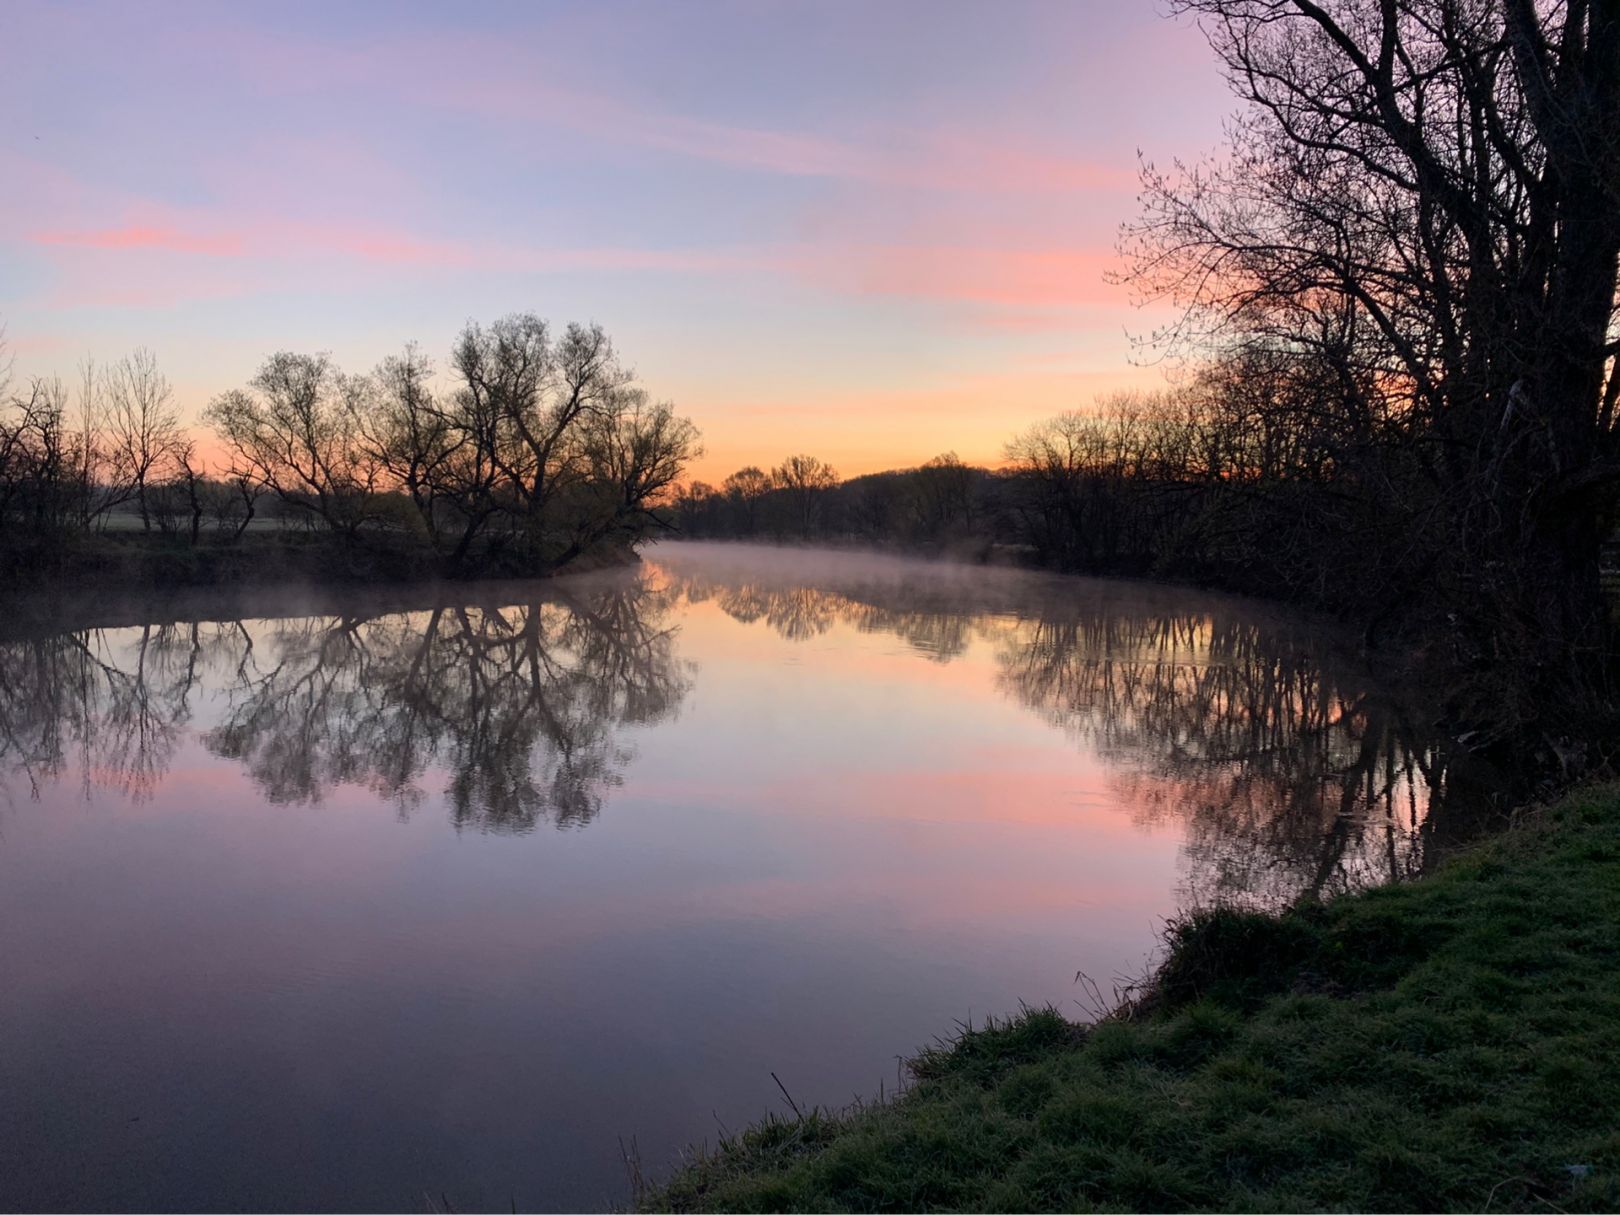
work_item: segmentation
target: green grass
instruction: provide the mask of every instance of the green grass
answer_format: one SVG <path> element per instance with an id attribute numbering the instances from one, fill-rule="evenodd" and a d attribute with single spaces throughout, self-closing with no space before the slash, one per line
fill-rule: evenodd
<path id="1" fill-rule="evenodd" d="M 1620 1208 L 1620 787 L 1577 794 L 1415 882 L 1293 910 L 1278 919 L 1237 912 L 1203 913 L 1171 927 L 1169 956 L 1155 990 L 1134 1016 L 1081 1030 L 1050 1009 L 1031 1011 L 919 1056 L 914 1086 L 900 1099 L 839 1114 L 770 1119 L 695 1158 L 664 1185 L 640 1194 L 641 1208 L 693 1210 L 1145 1209 L 1570 1211 Z"/>

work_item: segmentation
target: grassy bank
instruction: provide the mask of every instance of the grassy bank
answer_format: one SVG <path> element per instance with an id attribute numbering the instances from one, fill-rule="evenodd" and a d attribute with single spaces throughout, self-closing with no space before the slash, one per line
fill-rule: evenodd
<path id="1" fill-rule="evenodd" d="M 1588 1210 L 1620 1208 L 1620 786 L 1579 793 L 1413 882 L 1271 917 L 1211 912 L 1174 927 L 1156 991 L 1132 1014 L 1084 1031 L 1050 1011 L 1034 1011 L 919 1056 L 914 1087 L 901 1099 L 845 1114 L 769 1120 L 696 1159 L 665 1185 L 640 1195 L 642 1208 L 695 1210 L 1142 1209 Z"/>

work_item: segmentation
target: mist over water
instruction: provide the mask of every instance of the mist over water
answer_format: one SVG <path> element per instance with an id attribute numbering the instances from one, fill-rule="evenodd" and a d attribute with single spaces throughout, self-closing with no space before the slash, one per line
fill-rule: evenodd
<path id="1" fill-rule="evenodd" d="M 666 543 L 641 568 L 533 584 L 328 594 L 314 615 L 228 610 L 207 599 L 98 609 L 109 626 L 0 630 L 0 1205 L 22 1208 L 406 1208 L 578 1208 L 628 1200 L 621 1139 L 656 1173 L 683 1147 L 781 1107 L 774 1071 L 799 1103 L 841 1104 L 894 1081 L 896 1060 L 962 1020 L 1052 1001 L 1078 1017 L 1076 970 L 1108 986 L 1143 973 L 1164 917 L 1197 902 L 1273 903 L 1406 877 L 1456 832 L 1452 755 L 1329 628 L 1267 606 L 1175 588 L 804 550 Z"/>

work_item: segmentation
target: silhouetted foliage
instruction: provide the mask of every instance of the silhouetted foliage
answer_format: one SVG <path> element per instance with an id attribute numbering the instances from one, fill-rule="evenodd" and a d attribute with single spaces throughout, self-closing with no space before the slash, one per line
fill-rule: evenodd
<path id="1" fill-rule="evenodd" d="M 1613 529 L 1620 478 L 1616 306 L 1620 264 L 1620 6 L 1612 0 L 1325 0 L 1179 0 L 1175 8 L 1197 16 L 1244 107 L 1222 160 L 1145 175 L 1145 214 L 1125 242 L 1145 290 L 1187 304 L 1184 321 L 1162 337 L 1202 356 L 1213 344 L 1233 351 L 1226 365 L 1263 377 L 1258 393 L 1240 379 L 1224 399 L 1253 399 L 1252 419 L 1303 437 L 1305 458 L 1268 511 L 1231 513 L 1256 538 L 1276 521 L 1290 550 L 1289 581 L 1375 614 L 1396 609 L 1443 644 L 1459 672 L 1452 713 L 1496 733 L 1578 739 L 1612 717 L 1613 636 L 1599 581 L 1600 548 Z M 1297 504 L 1322 533 L 1316 543 L 1294 544 L 1286 521 Z"/>
<path id="2" fill-rule="evenodd" d="M 373 569 L 383 562 L 412 573 L 541 574 L 564 568 L 590 553 L 626 551 L 661 526 L 657 509 L 689 460 L 700 451 L 696 428 L 637 386 L 600 327 L 571 325 L 559 336 L 540 318 L 525 314 L 465 329 L 452 351 L 450 389 L 435 389 L 432 364 L 412 345 L 368 375 L 346 375 L 324 354 L 275 353 L 245 387 L 216 396 L 204 415 L 227 447 L 226 464 L 209 476 L 172 408 L 170 387 L 145 350 L 103 370 L 86 363 L 76 403 L 58 380 L 33 380 L 19 393 L 0 375 L 0 552 L 14 570 L 70 548 L 79 538 L 116 532 L 132 515 L 142 529 L 196 545 L 237 543 L 251 526 L 272 523 L 305 531 L 334 546 L 343 569 Z"/>
<path id="3" fill-rule="evenodd" d="M 941 549 L 982 547 L 992 541 L 994 504 L 1000 500 L 996 475 L 964 464 L 949 452 L 916 469 L 868 474 L 842 481 L 828 464 L 812 456 L 794 455 L 768 473 L 750 465 L 728 476 L 717 489 L 699 481 L 679 487 L 670 512 L 680 534 L 700 538 L 848 541 Z"/>

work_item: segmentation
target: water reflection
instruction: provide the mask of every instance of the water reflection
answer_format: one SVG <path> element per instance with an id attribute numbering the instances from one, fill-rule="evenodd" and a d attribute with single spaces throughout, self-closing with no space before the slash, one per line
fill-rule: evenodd
<path id="1" fill-rule="evenodd" d="M 1142 822 L 1181 819 L 1193 893 L 1198 901 L 1273 904 L 1306 895 L 1321 896 L 1413 875 L 1425 863 L 1425 830 L 1449 759 L 1444 743 L 1424 736 L 1397 702 L 1377 691 L 1355 664 L 1335 662 L 1321 635 L 1213 613 L 1155 617 L 1111 617 L 1035 623 L 1000 648 L 1003 684 L 1025 703 L 1105 753 L 1129 759 L 1117 779 Z"/>
<path id="2" fill-rule="evenodd" d="M 0 762 L 24 774 L 33 794 L 68 771 L 139 801 L 152 797 L 193 717 L 192 702 L 205 685 L 216 704 L 201 739 L 211 754 L 241 763 L 271 803 L 317 802 L 338 785 L 362 785 L 409 811 L 424 801 L 429 780 L 439 779 L 452 821 L 481 831 L 526 833 L 543 821 L 571 827 L 594 819 L 630 756 L 622 727 L 656 722 L 673 711 L 688 687 L 688 673 L 676 657 L 667 597 L 641 577 L 548 592 L 547 597 L 516 604 L 436 603 L 422 610 L 155 625 L 52 633 L 0 644 Z"/>
<path id="3" fill-rule="evenodd" d="M 941 662 L 963 655 L 970 641 L 992 629 L 995 613 L 1010 606 L 998 580 L 977 588 L 978 594 L 963 596 L 967 588 L 959 579 L 939 578 L 936 571 L 923 571 L 909 581 L 862 580 L 841 588 L 769 581 L 738 580 L 744 576 L 732 571 L 718 580 L 712 575 L 683 572 L 681 556 L 674 556 L 665 571 L 666 583 L 687 603 L 715 602 L 729 617 L 745 625 L 761 622 L 789 641 L 805 641 L 825 634 L 836 624 L 849 624 L 866 633 L 887 632 L 906 640 L 919 655 Z"/>
<path id="4" fill-rule="evenodd" d="M 714 600 L 734 620 L 764 623 L 790 641 L 817 637 L 841 622 L 865 632 L 892 634 L 932 661 L 950 662 L 979 638 L 994 646 L 1000 690 L 1112 763 L 1118 798 L 1144 826 L 1180 821 L 1188 870 L 1185 902 L 1274 905 L 1410 877 L 1439 856 L 1443 843 L 1468 834 L 1495 791 L 1490 778 L 1450 741 L 1422 728 L 1410 705 L 1387 693 L 1329 629 L 1230 599 L 1181 591 L 983 573 L 977 586 L 918 572 L 910 579 L 856 576 L 833 588 L 793 584 L 781 569 L 761 580 L 716 582 L 701 572 L 673 580 L 689 601 Z"/>
<path id="5" fill-rule="evenodd" d="M 649 1162 L 773 1107 L 779 1074 L 798 1100 L 833 1105 L 875 1090 L 895 1058 L 966 1015 L 1073 998 L 1072 975 L 1137 975 L 1165 917 L 1190 900 L 1276 901 L 1410 874 L 1467 825 L 1467 769 L 1329 631 L 1279 611 L 1182 589 L 755 548 L 683 545 L 655 550 L 646 568 L 547 584 L 328 592 L 323 600 L 202 599 L 14 604 L 0 618 L 0 975 L 1 1175 L 23 1209 L 403 1209 L 428 1190 L 460 1209 L 596 1209 L 625 1203 L 622 1139 L 633 1136 Z"/>
<path id="6" fill-rule="evenodd" d="M 364 786 L 409 812 L 438 791 L 454 824 L 490 832 L 527 832 L 543 821 L 569 827 L 592 821 L 630 758 L 623 728 L 664 720 L 687 693 L 691 672 L 677 656 L 678 614 L 711 601 L 730 619 L 803 643 L 841 626 L 900 639 L 915 655 L 946 665 L 980 642 L 993 652 L 999 690 L 1108 762 L 1118 801 L 1143 825 L 1181 823 L 1190 900 L 1272 903 L 1408 877 L 1436 853 L 1435 840 L 1460 832 L 1449 804 L 1477 805 L 1482 796 L 1463 766 L 1320 627 L 1239 602 L 1179 590 L 1045 578 L 996 570 L 957 573 L 849 559 L 811 569 L 793 557 L 692 563 L 679 547 L 639 574 L 562 584 L 517 603 L 442 598 L 414 611 L 367 609 L 273 620 L 233 619 L 44 633 L 0 644 L 0 763 L 22 774 L 33 793 L 67 773 L 142 801 L 158 788 L 206 684 L 212 711 L 196 729 L 211 754 L 241 764 L 271 803 L 318 802 L 338 785 Z"/>
<path id="7" fill-rule="evenodd" d="M 169 625 L 142 628 L 125 644 L 119 644 L 103 629 L 56 633 L 0 645 L 0 764 L 23 777 L 36 798 L 44 784 L 59 780 L 71 767 L 86 784 L 114 788 L 137 802 L 149 798 L 161 780 L 189 718 L 200 656 L 214 645 L 217 630 Z"/>

